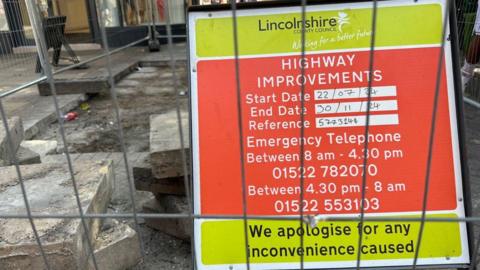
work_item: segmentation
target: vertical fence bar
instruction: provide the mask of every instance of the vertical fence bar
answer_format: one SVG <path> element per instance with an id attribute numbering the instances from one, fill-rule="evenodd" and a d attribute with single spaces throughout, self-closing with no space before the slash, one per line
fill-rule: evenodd
<path id="1" fill-rule="evenodd" d="M 48 51 L 41 21 L 39 17 L 38 10 L 34 0 L 26 0 L 27 5 L 27 9 L 31 23 L 39 55 L 39 59 L 44 73 L 47 77 L 48 84 L 53 95 L 53 101 L 59 125 L 59 130 L 63 142 L 65 146 L 65 154 L 72 182 L 77 205 L 80 216 L 83 229 L 85 231 L 87 243 L 89 249 L 89 253 L 92 258 L 93 265 L 95 270 L 98 270 L 98 265 L 95 256 L 93 247 L 89 235 L 89 229 L 87 225 L 80 199 L 79 193 L 72 162 L 68 148 L 64 127 L 64 120 L 60 111 L 52 69 L 48 61 Z"/>
<path id="2" fill-rule="evenodd" d="M 237 11 L 237 7 L 236 0 L 230 0 L 231 4 L 232 15 L 233 33 L 234 48 L 235 66 L 235 72 L 236 92 L 238 121 L 239 135 L 239 144 L 241 175 L 241 180 L 242 202 L 242 206 L 244 230 L 245 244 L 246 260 L 246 264 L 247 270 L 250 270 L 250 257 L 248 249 L 249 243 L 248 230 L 247 205 L 246 181 L 245 168 L 244 153 L 243 130 L 243 112 L 241 102 L 241 94 L 240 71 L 239 49 L 238 38 Z"/>
<path id="3" fill-rule="evenodd" d="M 164 0 L 165 5 L 164 10 L 166 26 L 168 49 L 170 60 L 170 66 L 172 73 L 173 90 L 175 98 L 177 120 L 180 143 L 181 154 L 182 162 L 182 167 L 184 174 L 184 179 L 185 192 L 187 197 L 187 201 L 189 213 L 189 219 L 191 222 L 190 238 L 192 259 L 192 269 L 196 269 L 195 237 L 194 234 L 194 219 L 193 215 L 194 211 L 193 206 L 193 201 L 192 190 L 188 176 L 189 172 L 187 166 L 187 159 L 185 151 L 184 133 L 182 121 L 179 96 L 180 92 L 178 88 L 178 78 L 176 68 L 176 61 L 174 53 L 172 32 L 171 25 L 168 0 Z"/>
<path id="4" fill-rule="evenodd" d="M 118 134 L 123 157 L 124 164 L 125 166 L 128 184 L 130 198 L 132 205 L 133 217 L 135 224 L 136 231 L 140 233 L 139 223 L 136 206 L 135 197 L 134 195 L 135 191 L 126 150 L 125 142 L 122 124 L 122 119 L 120 113 L 119 102 L 118 102 L 116 86 L 114 78 L 110 51 L 105 27 L 105 21 L 102 14 L 102 11 L 106 6 L 98 4 L 97 7 L 97 14 L 98 14 L 102 43 L 105 52 L 107 65 L 108 74 L 108 78 L 110 93 L 117 123 L 118 127 Z M 139 236 L 142 258 L 145 254 L 143 242 Z"/>
<path id="5" fill-rule="evenodd" d="M 372 36 L 370 41 L 369 64 L 369 71 L 367 100 L 366 117 L 366 121 L 364 133 L 365 138 L 369 138 L 368 137 L 370 129 L 370 115 L 372 84 L 374 63 L 375 49 L 376 27 L 377 15 L 378 9 L 378 5 L 377 0 L 374 0 L 372 8 L 372 22 L 371 26 Z M 363 161 L 363 168 L 361 193 L 360 212 L 360 218 L 358 235 L 359 235 L 357 250 L 356 269 L 360 270 L 361 266 L 361 249 L 363 242 L 363 229 L 365 214 L 365 202 L 367 182 L 367 173 L 366 169 L 368 164 L 368 154 L 369 140 L 367 139 L 364 144 Z"/>
<path id="6" fill-rule="evenodd" d="M 301 54 L 300 52 L 301 61 L 304 61 L 306 49 L 305 45 L 306 41 L 305 23 L 306 17 L 306 10 L 307 0 L 301 0 L 301 21 L 303 22 L 301 25 Z M 304 212 L 303 208 L 304 196 L 304 186 L 305 178 L 303 173 L 300 173 L 300 191 L 299 224 L 300 228 L 303 228 L 304 224 Z M 305 162 L 304 150 L 305 150 L 304 140 L 305 132 L 304 125 L 302 124 L 300 130 L 300 168 L 301 172 L 304 172 Z M 301 94 L 300 107 L 302 111 L 300 115 L 300 124 L 305 122 L 305 114 L 303 113 L 303 109 L 305 106 L 305 83 L 300 84 L 300 96 Z M 303 251 L 300 256 L 300 269 L 303 270 L 304 268 L 304 256 Z M 300 248 L 304 251 L 304 232 L 300 236 Z M 302 77 L 305 77 L 305 66 L 301 65 L 300 73 Z"/>
<path id="7" fill-rule="evenodd" d="M 448 24 L 449 18 L 449 13 L 451 6 L 451 0 L 447 0 L 446 3 L 443 19 L 442 31 L 441 40 L 441 45 L 439 49 L 439 54 L 436 78 L 431 122 L 428 146 L 428 153 L 426 167 L 426 172 L 424 186 L 424 191 L 422 205 L 422 211 L 419 232 L 412 267 L 413 270 L 417 268 L 419 253 L 424 230 L 427 207 L 430 184 L 431 163 L 432 163 L 434 141 L 435 137 L 437 114 L 438 104 L 440 89 L 442 70 L 442 66 L 444 59 L 444 52 L 446 40 L 446 32 Z"/>
<path id="8" fill-rule="evenodd" d="M 156 11 L 157 7 L 155 1 L 156 0 L 147 0 L 149 4 L 150 8 L 150 13 L 149 11 L 150 17 L 150 26 L 148 27 L 149 43 L 149 47 L 150 51 L 157 51 L 160 49 L 160 45 L 158 39 L 157 40 L 156 21 Z"/>

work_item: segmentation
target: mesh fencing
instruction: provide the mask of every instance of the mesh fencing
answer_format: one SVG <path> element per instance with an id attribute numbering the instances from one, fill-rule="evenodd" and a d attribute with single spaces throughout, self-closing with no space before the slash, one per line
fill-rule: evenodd
<path id="1" fill-rule="evenodd" d="M 416 269 L 426 223 L 459 223 L 478 224 L 480 217 L 470 216 L 463 218 L 433 218 L 427 216 L 427 207 L 431 185 L 431 166 L 434 147 L 434 136 L 436 131 L 439 97 L 447 29 L 450 16 L 455 13 L 458 19 L 458 29 L 459 45 L 462 52 L 468 51 L 474 24 L 477 1 L 466 0 L 455 3 L 447 0 L 442 29 L 442 36 L 437 66 L 432 67 L 436 72 L 434 93 L 432 103 L 431 122 L 428 128 L 428 151 L 426 163 L 421 165 L 425 173 L 422 198 L 422 210 L 419 218 L 400 218 L 374 217 L 366 215 L 367 184 L 372 181 L 366 172 L 362 174 L 359 212 L 357 217 L 309 215 L 300 207 L 297 215 L 291 216 L 254 215 L 248 214 L 247 184 L 245 168 L 245 140 L 239 140 L 241 177 L 242 215 L 195 215 L 192 182 L 190 172 L 191 159 L 185 154 L 189 142 L 184 139 L 188 133 L 184 128 L 181 95 L 182 90 L 174 41 L 176 37 L 172 31 L 172 24 L 184 21 L 184 15 L 175 12 L 168 5 L 179 5 L 174 1 L 165 1 L 162 15 L 153 9 L 158 5 L 154 0 L 128 1 L 128 5 L 121 1 L 118 6 L 110 6 L 108 1 L 96 1 L 96 7 L 90 7 L 97 15 L 88 17 L 89 23 L 99 22 L 98 35 L 75 35 L 76 45 L 64 40 L 65 27 L 70 27 L 63 16 L 55 16 L 55 11 L 33 0 L 17 1 L 3 1 L 4 7 L 8 5 L 9 16 L 14 19 L 9 31 L 0 31 L 0 71 L 10 74 L 0 84 L 0 112 L 7 138 L 7 147 L 19 183 L 26 214 L 16 213 L 0 214 L 0 221 L 12 219 L 27 220 L 32 230 L 43 265 L 34 267 L 40 269 L 62 269 L 54 264 L 43 244 L 45 236 L 39 235 L 37 225 L 41 220 L 70 219 L 80 220 L 83 232 L 88 235 L 95 223 L 107 219 L 132 219 L 136 231 L 140 232 L 141 219 L 177 219 L 188 220 L 193 224 L 195 220 L 233 219 L 243 221 L 245 253 L 249 255 L 249 240 L 248 225 L 250 221 L 261 220 L 297 221 L 300 227 L 309 222 L 315 224 L 322 221 L 358 222 L 360 227 L 357 247 L 361 247 L 365 239 L 363 226 L 369 222 L 418 222 L 420 226 L 415 252 L 408 269 Z M 58 133 L 63 145 L 69 146 L 65 130 L 66 118 L 59 103 L 58 82 L 64 73 L 91 65 L 101 59 L 103 65 L 94 68 L 105 69 L 108 75 L 108 93 L 121 152 L 121 163 L 125 167 L 131 211 L 119 213 L 87 213 L 79 187 L 74 159 L 67 146 L 65 148 L 64 163 L 67 167 L 77 211 L 68 214 L 40 213 L 33 212 L 25 182 L 25 176 L 15 154 L 14 134 L 10 134 L 8 116 L 4 107 L 8 97 L 14 96 L 39 83 L 46 83 L 52 95 L 51 104 L 54 108 L 58 124 Z M 188 204 L 188 213 L 169 214 L 165 213 L 143 213 L 138 211 L 138 200 L 135 196 L 135 189 L 122 121 L 122 110 L 119 103 L 114 55 L 150 41 L 152 37 L 166 40 L 167 44 L 169 70 L 171 77 L 178 131 L 176 138 L 180 144 L 184 186 Z M 241 78 L 243 70 L 240 65 L 237 12 L 238 4 L 233 1 L 229 4 L 233 25 L 232 37 L 234 46 L 235 78 L 239 138 L 244 138 L 241 96 L 242 91 Z M 370 124 L 373 72 L 375 64 L 377 13 L 379 0 L 371 1 L 372 19 L 368 69 L 369 73 L 366 100 L 366 122 L 364 132 L 365 138 L 371 133 Z M 133 25 L 143 29 L 145 34 L 124 42 L 121 46 L 108 43 L 121 36 L 138 35 L 138 29 L 126 28 L 109 33 L 107 27 L 117 24 Z M 94 253 L 95 248 L 90 237 L 85 237 L 85 242 L 87 261 L 91 269 L 100 269 Z M 478 78 L 474 78 L 465 92 L 473 100 L 479 100 Z M 368 154 L 370 148 L 368 140 L 363 144 L 362 168 L 367 168 L 370 162 Z M 300 190 L 299 202 L 305 201 L 306 180 L 303 173 L 298 177 Z M 303 21 L 307 17 L 307 0 L 301 0 L 298 6 L 292 9 L 297 10 Z M 192 269 L 196 269 L 195 239 L 192 225 L 191 238 Z M 299 148 L 299 168 L 305 168 L 305 146 L 302 142 Z M 301 60 L 306 58 L 306 32 L 301 30 Z M 471 256 L 472 260 L 471 269 L 475 269 L 480 243 L 476 243 Z M 83 54 L 78 51 L 82 43 L 98 44 Z M 124 22 L 118 22 L 112 9 L 118 9 L 126 18 Z M 165 24 L 165 35 L 159 35 L 154 29 L 157 24 Z M 355 269 L 362 269 L 362 254 L 358 251 Z M 251 257 L 246 255 L 244 269 L 256 269 L 251 264 Z M 297 269 L 305 269 L 305 259 L 302 253 Z M 303 126 L 298 130 L 300 139 L 306 136 Z M 300 96 L 305 96 L 305 85 L 300 86 Z M 299 244 L 303 249 L 305 241 L 302 233 Z M 150 256 L 143 249 L 144 243 L 140 243 L 143 256 Z M 62 59 L 60 50 L 68 54 L 67 59 Z M 304 114 L 300 114 L 300 123 L 305 121 Z M 304 108 L 305 100 L 301 99 L 299 106 Z M 305 69 L 302 65 L 300 74 L 305 75 Z M 456 7 L 456 12 L 449 13 Z"/>

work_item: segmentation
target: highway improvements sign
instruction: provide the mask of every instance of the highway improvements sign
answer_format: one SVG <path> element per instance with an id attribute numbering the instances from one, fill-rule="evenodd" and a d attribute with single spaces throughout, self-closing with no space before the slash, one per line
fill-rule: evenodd
<path id="1" fill-rule="evenodd" d="M 367 216 L 419 217 L 422 209 L 430 128 L 442 34 L 442 23 L 446 5 L 444 1 L 429 0 L 415 1 L 379 1 L 373 70 L 369 69 L 372 11 L 372 2 L 343 3 L 308 6 L 305 20 L 306 40 L 306 58 L 300 57 L 302 21 L 299 7 L 281 7 L 242 9 L 238 11 L 238 37 L 243 137 L 239 138 L 232 12 L 227 10 L 198 10 L 189 12 L 189 35 L 192 123 L 192 147 L 195 214 L 207 215 L 243 215 L 240 155 L 240 140 L 244 146 L 247 213 L 251 215 L 298 216 L 301 207 L 307 215 L 358 217 L 361 205 L 361 186 L 363 173 L 367 174 L 367 188 L 364 203 Z M 250 220 L 247 229 L 249 245 L 245 247 L 243 220 L 213 219 L 198 219 L 194 222 L 198 269 L 245 269 L 247 249 L 253 269 L 299 269 L 300 256 L 304 256 L 306 269 L 355 267 L 357 255 L 361 251 L 362 267 L 408 266 L 412 264 L 420 226 L 420 222 L 366 222 L 363 227 L 364 243 L 358 248 L 359 222 L 320 222 L 316 227 L 300 226 L 298 221 Z M 465 210 L 453 74 L 451 44 L 447 39 L 442 69 L 427 211 L 427 217 L 465 218 Z M 470 263 L 466 223 L 444 223 L 426 222 L 419 255 L 418 265 L 461 265 Z M 370 133 L 365 137 L 368 85 L 370 76 L 372 80 L 370 111 Z M 300 176 L 305 178 L 304 199 L 300 201 Z M 363 165 L 364 154 L 368 155 L 368 166 Z M 301 85 L 305 85 L 305 96 L 300 95 Z M 299 167 L 302 155 L 306 166 Z M 369 149 L 364 153 L 364 144 L 368 141 Z M 300 248 L 300 235 L 306 240 Z M 300 154 L 300 144 L 306 146 Z"/>

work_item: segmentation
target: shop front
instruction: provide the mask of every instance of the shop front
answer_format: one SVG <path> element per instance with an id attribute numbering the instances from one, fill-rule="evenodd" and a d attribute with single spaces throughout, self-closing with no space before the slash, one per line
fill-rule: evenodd
<path id="1" fill-rule="evenodd" d="M 165 27 L 166 22 L 167 8 L 175 40 L 185 40 L 185 20 L 187 3 L 181 0 L 64 0 L 36 0 L 43 17 L 66 16 L 65 35 L 69 43 L 101 43 L 100 27 L 97 12 L 101 12 L 106 22 L 106 29 L 110 46 L 117 47 L 133 42 L 148 35 L 148 26 L 152 24 L 152 19 L 156 21 L 155 25 L 161 37 L 167 34 Z M 26 7 L 25 0 L 0 0 L 0 53 L 10 53 L 8 48 L 33 45 L 33 37 Z"/>

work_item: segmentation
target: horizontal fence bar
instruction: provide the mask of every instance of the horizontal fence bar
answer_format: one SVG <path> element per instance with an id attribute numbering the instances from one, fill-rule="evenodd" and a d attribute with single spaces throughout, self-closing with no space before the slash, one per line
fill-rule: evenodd
<path id="1" fill-rule="evenodd" d="M 137 213 L 137 217 L 141 218 L 170 219 L 221 219 L 244 220 L 244 215 L 203 215 L 183 213 L 164 213 L 160 214 L 148 213 Z M 363 221 L 378 222 L 422 222 L 422 217 L 391 217 L 365 216 Z M 135 214 L 131 213 L 116 213 L 94 214 L 89 214 L 85 213 L 82 218 L 95 219 L 106 219 L 110 218 L 133 219 Z M 427 222 L 456 222 L 460 223 L 471 222 L 480 222 L 480 217 L 451 218 L 445 217 L 427 217 L 423 220 Z M 316 216 L 315 219 L 318 222 L 356 222 L 361 220 L 360 216 L 356 217 L 337 216 L 321 217 Z M 247 220 L 275 220 L 284 221 L 286 220 L 297 221 L 300 216 L 276 216 L 254 215 L 247 215 Z M 81 219 L 80 215 L 76 214 L 32 214 L 32 217 L 36 219 Z M 27 219 L 28 215 L 12 214 L 0 214 L 0 219 Z M 307 218 L 310 216 L 306 215 L 304 216 Z"/>
<path id="2" fill-rule="evenodd" d="M 477 108 L 478 109 L 480 109 L 480 103 L 467 97 L 465 97 L 463 98 L 464 102 Z"/>
<path id="3" fill-rule="evenodd" d="M 7 91 L 0 94 L 0 99 L 11 95 L 16 93 L 20 91 L 35 85 L 42 82 L 46 80 L 47 78 L 46 76 L 42 76 L 42 77 L 27 83 L 19 86 Z"/>
<path id="4" fill-rule="evenodd" d="M 187 38 L 187 35 L 171 35 L 172 38 Z M 157 35 L 157 38 L 168 39 L 169 37 L 170 36 L 161 35 Z"/>

